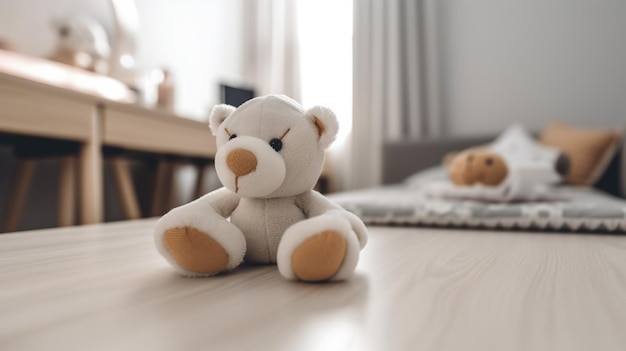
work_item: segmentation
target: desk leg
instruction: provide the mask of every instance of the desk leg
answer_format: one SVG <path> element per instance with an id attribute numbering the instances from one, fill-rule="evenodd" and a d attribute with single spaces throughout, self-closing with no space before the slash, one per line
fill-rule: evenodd
<path id="1" fill-rule="evenodd" d="M 94 107 L 91 119 L 91 134 L 89 139 L 82 145 L 80 153 L 80 167 L 81 189 L 80 193 L 81 199 L 81 218 L 82 224 L 86 224 L 99 223 L 103 221 L 103 205 L 104 201 L 103 192 L 103 186 L 102 145 L 102 108 L 98 107 Z"/>

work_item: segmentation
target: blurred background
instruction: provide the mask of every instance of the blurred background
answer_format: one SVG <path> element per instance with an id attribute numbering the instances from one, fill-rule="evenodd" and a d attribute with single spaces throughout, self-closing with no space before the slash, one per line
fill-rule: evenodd
<path id="1" fill-rule="evenodd" d="M 579 126 L 610 129 L 623 129 L 626 111 L 626 2 L 607 0 L 520 0 L 512 1 L 484 0 L 333 0 L 26 0 L 18 1 L 0 0 L 0 47 L 6 52 L 61 62 L 120 81 L 136 96 L 133 103 L 149 110 L 164 110 L 174 116 L 205 123 L 211 107 L 228 100 L 223 87 L 235 88 L 245 95 L 287 94 L 307 106 L 321 104 L 333 108 L 340 120 L 340 135 L 328 155 L 324 178 L 327 192 L 376 186 L 381 183 L 383 146 L 387 141 L 422 140 L 495 135 L 516 121 L 537 132 L 550 120 L 557 119 Z M 34 173 L 18 229 L 30 229 L 55 226 L 60 160 L 44 157 Z M 142 217 L 149 216 L 155 190 L 152 178 L 156 168 L 134 159 L 128 162 Z M 0 143 L 0 210 L 3 214 L 13 205 L 9 199 L 19 161 L 13 142 Z M 125 219 L 110 163 L 104 162 L 104 221 Z M 165 208 L 193 199 L 196 168 L 185 164 L 175 170 L 174 195 Z M 212 171 L 205 174 L 201 189 L 205 192 L 220 186 Z"/>

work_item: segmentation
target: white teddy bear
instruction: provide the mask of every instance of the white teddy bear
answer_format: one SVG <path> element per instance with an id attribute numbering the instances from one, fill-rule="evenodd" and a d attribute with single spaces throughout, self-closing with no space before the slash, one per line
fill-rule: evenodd
<path id="1" fill-rule="evenodd" d="M 344 280 L 351 276 L 356 266 L 360 251 L 367 242 L 367 231 L 362 221 L 355 215 L 342 209 L 317 192 L 312 190 L 320 174 L 324 158 L 324 151 L 335 139 L 338 129 L 337 119 L 330 109 L 318 106 L 305 110 L 294 100 L 282 95 L 269 95 L 250 100 L 238 108 L 227 105 L 217 105 L 210 114 L 210 127 L 217 140 L 215 165 L 218 176 L 224 186 L 190 203 L 172 210 L 158 221 L 154 233 L 157 249 L 178 271 L 187 276 L 209 276 L 234 269 L 244 261 L 256 263 L 276 263 L 280 273 L 285 279 L 307 281 Z"/>

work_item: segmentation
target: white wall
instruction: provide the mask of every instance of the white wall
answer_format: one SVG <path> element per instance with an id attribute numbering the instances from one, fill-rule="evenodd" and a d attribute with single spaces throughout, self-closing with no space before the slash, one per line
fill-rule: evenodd
<path id="1" fill-rule="evenodd" d="M 107 0 L 21 0 L 17 1 L 11 0 L 0 0 L 0 38 L 9 39 L 13 42 L 16 51 L 37 56 L 46 56 L 52 52 L 55 46 L 55 35 L 52 30 L 51 21 L 75 13 L 85 13 L 97 20 L 110 31 L 113 25 Z"/>
<path id="2" fill-rule="evenodd" d="M 139 47 L 137 58 L 139 65 L 145 68 L 152 68 L 161 66 L 170 67 L 177 83 L 176 102 L 177 111 L 195 118 L 207 117 L 211 106 L 219 101 L 218 83 L 222 80 L 240 80 L 243 69 L 243 12 L 244 0 L 187 0 L 183 1 L 163 0 L 135 0 L 139 13 L 141 29 L 139 36 Z"/>
<path id="3" fill-rule="evenodd" d="M 244 0 L 187 0 L 183 1 L 163 0 L 134 0 L 139 14 L 140 26 L 136 62 L 137 68 L 144 71 L 165 66 L 172 71 L 176 84 L 176 111 L 188 117 L 199 119 L 206 116 L 209 107 L 218 102 L 218 83 L 224 79 L 241 79 L 242 69 L 242 36 Z M 108 0 L 0 0 L 0 38 L 11 39 L 17 51 L 38 56 L 48 55 L 54 48 L 55 38 L 50 25 L 51 20 L 72 13 L 84 12 L 97 19 L 106 28 L 109 35 L 113 35 L 113 20 Z"/>
<path id="4" fill-rule="evenodd" d="M 614 0 L 522 0 L 512 1 L 490 0 L 444 0 L 438 2 L 438 10 L 443 116 L 450 135 L 486 134 L 498 132 L 512 122 L 519 121 L 534 130 L 540 130 L 549 119 L 558 118 L 580 125 L 600 127 L 618 127 L 626 124 L 626 2 Z"/>

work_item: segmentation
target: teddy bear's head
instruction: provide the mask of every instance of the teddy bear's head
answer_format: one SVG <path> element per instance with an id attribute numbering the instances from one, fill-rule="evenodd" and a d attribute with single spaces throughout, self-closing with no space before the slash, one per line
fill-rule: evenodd
<path id="1" fill-rule="evenodd" d="M 496 153 L 488 150 L 477 149 L 475 150 L 467 150 L 456 155 L 449 161 L 448 166 L 450 179 L 453 184 L 460 186 L 469 186 L 477 184 L 481 184 L 487 186 L 496 186 L 502 183 L 506 178 L 508 174 L 508 168 L 504 159 Z"/>
<path id="2" fill-rule="evenodd" d="M 338 123 L 334 114 L 330 109 L 319 106 L 306 110 L 294 100 L 282 95 L 269 95 L 252 99 L 237 108 L 227 105 L 218 105 L 213 108 L 210 117 L 210 127 L 217 140 L 217 152 L 215 158 L 215 164 L 217 175 L 224 186 L 243 197 L 268 198 L 294 196 L 312 189 L 320 174 L 324 158 L 324 151 L 335 139 L 338 129 Z"/>

